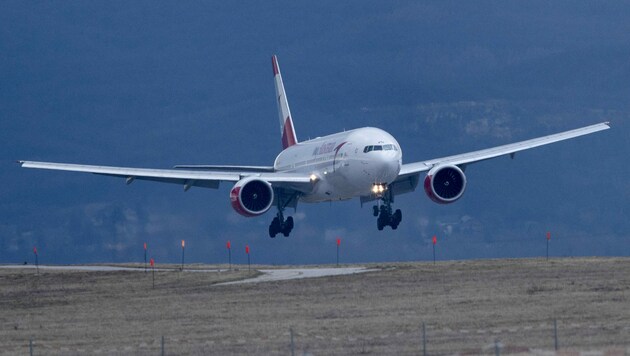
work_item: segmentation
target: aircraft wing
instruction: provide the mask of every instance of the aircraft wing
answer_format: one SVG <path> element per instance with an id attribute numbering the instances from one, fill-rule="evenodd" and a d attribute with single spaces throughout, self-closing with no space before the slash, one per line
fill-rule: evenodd
<path id="1" fill-rule="evenodd" d="M 605 122 L 555 134 L 491 148 L 467 153 L 450 156 L 402 165 L 398 178 L 418 173 L 428 171 L 435 166 L 446 164 L 461 166 L 465 166 L 469 164 L 478 162 L 501 156 L 508 155 L 513 156 L 517 152 L 585 135 L 611 128 L 609 122 Z"/>
<path id="2" fill-rule="evenodd" d="M 389 187 L 394 195 L 398 195 L 414 191 L 420 180 L 419 174 L 423 172 L 427 172 L 437 165 L 456 165 L 463 169 L 467 165 L 497 157 L 507 155 L 513 156 L 517 152 L 533 148 L 552 143 L 570 139 L 608 129 L 610 128 L 609 122 L 605 122 L 555 134 L 519 142 L 461 154 L 407 164 L 403 164 L 396 180 L 389 185 Z M 361 196 L 361 204 L 374 200 L 374 196 Z"/>
<path id="3" fill-rule="evenodd" d="M 278 188 L 287 188 L 307 192 L 313 187 L 310 177 L 304 174 L 272 172 L 253 169 L 237 171 L 232 167 L 223 171 L 212 170 L 156 169 L 121 167 L 104 166 L 28 161 L 18 161 L 23 168 L 32 168 L 91 173 L 95 174 L 125 178 L 128 185 L 135 180 L 143 180 L 177 184 L 183 185 L 186 191 L 193 186 L 217 189 L 221 181 L 230 182 L 236 182 L 245 177 L 254 176 L 266 181 Z"/>

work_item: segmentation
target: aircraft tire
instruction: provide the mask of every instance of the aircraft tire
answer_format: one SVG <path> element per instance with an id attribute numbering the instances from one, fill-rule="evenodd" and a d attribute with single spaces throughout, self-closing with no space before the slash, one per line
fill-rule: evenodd
<path id="1" fill-rule="evenodd" d="M 280 232 L 279 229 L 280 226 L 278 217 L 275 217 L 272 221 L 269 227 L 269 235 L 271 238 L 275 238 L 278 233 Z"/>

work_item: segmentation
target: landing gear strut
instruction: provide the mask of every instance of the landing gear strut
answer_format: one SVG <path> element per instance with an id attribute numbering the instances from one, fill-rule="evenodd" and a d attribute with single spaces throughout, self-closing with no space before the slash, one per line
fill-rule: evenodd
<path id="1" fill-rule="evenodd" d="M 396 209 L 392 214 L 392 209 L 391 204 L 393 200 L 391 194 L 387 194 L 382 198 L 383 204 L 379 206 L 375 205 L 373 208 L 373 215 L 378 216 L 377 221 L 377 230 L 382 231 L 385 226 L 391 226 L 392 230 L 396 230 L 402 219 L 402 213 L 400 209 Z"/>

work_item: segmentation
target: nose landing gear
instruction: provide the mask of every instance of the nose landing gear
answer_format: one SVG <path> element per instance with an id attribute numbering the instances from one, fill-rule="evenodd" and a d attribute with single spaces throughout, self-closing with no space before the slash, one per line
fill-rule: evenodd
<path id="1" fill-rule="evenodd" d="M 385 226 L 390 226 L 392 230 L 396 230 L 402 219 L 402 213 L 400 209 L 396 209 L 392 214 L 392 209 L 391 205 L 393 200 L 391 193 L 384 195 L 382 199 L 383 203 L 380 207 L 377 205 L 373 206 L 373 215 L 378 216 L 377 221 L 377 230 L 382 231 Z"/>
<path id="2" fill-rule="evenodd" d="M 381 205 L 380 209 L 380 213 L 377 219 L 377 228 L 380 232 L 386 226 L 391 226 L 392 230 L 396 230 L 402 219 L 402 213 L 400 209 L 396 209 L 394 213 L 392 213 L 391 206 Z M 375 206 L 375 208 L 379 208 Z"/>

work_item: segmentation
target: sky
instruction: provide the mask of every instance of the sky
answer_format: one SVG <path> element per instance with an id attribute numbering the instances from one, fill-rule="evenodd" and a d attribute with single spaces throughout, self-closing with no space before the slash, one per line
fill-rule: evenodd
<path id="1" fill-rule="evenodd" d="M 628 163 L 630 128 L 630 5 L 624 2 L 566 1 L 535 1 L 521 2 L 381 1 L 169 2 L 165 1 L 51 2 L 2 1 L 0 9 L 0 263 L 34 262 L 32 248 L 37 245 L 40 263 L 142 262 L 144 241 L 157 262 L 179 263 L 182 240 L 186 240 L 187 262 L 227 263 L 226 241 L 231 240 L 233 263 L 246 263 L 245 244 L 250 245 L 252 263 L 284 265 L 335 263 L 337 238 L 341 239 L 340 260 L 347 263 L 432 260 L 431 236 L 437 236 L 436 255 L 440 260 L 545 256 L 547 231 L 551 232 L 550 256 L 630 256 L 630 169 Z M 476 150 L 611 120 L 612 130 L 516 154 L 515 160 L 504 157 L 467 166 L 468 189 L 455 204 L 436 205 L 420 190 L 396 197 L 395 208 L 401 208 L 404 217 L 398 230 L 377 231 L 370 204 L 362 208 L 358 199 L 338 203 L 300 204 L 293 215 L 297 224 L 290 237 L 268 238 L 267 229 L 275 211 L 251 219 L 240 216 L 229 205 L 230 184 L 223 183 L 218 190 L 193 188 L 186 192 L 180 186 L 139 181 L 127 186 L 124 180 L 87 174 L 21 169 L 16 159 L 136 167 L 169 168 L 176 164 L 271 165 L 281 148 L 271 66 L 271 55 L 277 53 L 299 141 L 364 126 L 381 127 L 398 139 L 406 163 Z"/>

